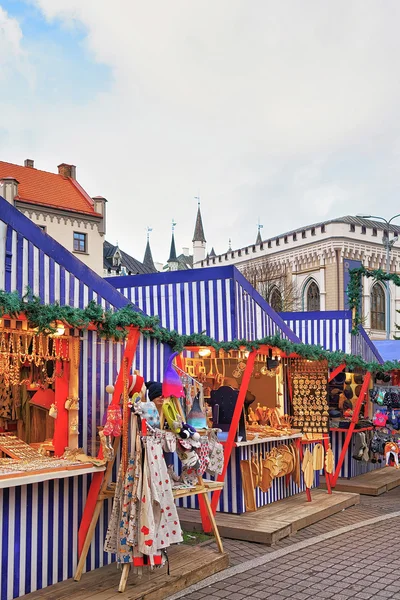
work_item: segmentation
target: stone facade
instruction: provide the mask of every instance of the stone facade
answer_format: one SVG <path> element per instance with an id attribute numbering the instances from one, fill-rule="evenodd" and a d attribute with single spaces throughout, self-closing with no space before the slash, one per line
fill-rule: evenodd
<path id="1" fill-rule="evenodd" d="M 293 288 L 298 296 L 295 310 L 310 310 L 308 299 L 312 303 L 316 290 L 319 296 L 319 310 L 342 310 L 346 308 L 345 288 L 348 280 L 347 270 L 363 264 L 367 268 L 374 269 L 381 268 L 386 270 L 386 251 L 382 241 L 385 231 L 383 223 L 355 217 L 343 217 L 289 232 L 261 242 L 201 261 L 194 267 L 203 267 L 233 264 L 247 276 L 249 272 L 258 272 L 257 288 L 263 293 L 262 273 L 268 270 L 273 284 L 273 272 L 291 272 Z M 371 279 L 363 279 L 363 320 L 364 326 L 374 340 L 386 337 L 385 325 L 386 302 L 377 306 L 377 290 L 372 291 L 375 282 Z M 400 323 L 400 315 L 395 311 L 400 310 L 400 289 L 390 283 L 389 289 L 390 301 L 390 326 L 391 338 L 396 331 L 395 322 Z M 400 245 L 392 247 L 390 255 L 390 271 L 400 272 Z M 400 233 L 400 227 L 390 226 L 389 239 Z M 271 295 L 274 286 L 265 284 Z M 384 298 L 386 298 L 386 288 L 382 286 Z"/>

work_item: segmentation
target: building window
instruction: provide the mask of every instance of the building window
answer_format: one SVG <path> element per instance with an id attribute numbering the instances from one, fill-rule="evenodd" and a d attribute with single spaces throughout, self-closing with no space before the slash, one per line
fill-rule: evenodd
<path id="1" fill-rule="evenodd" d="M 314 227 L 312 228 L 311 229 L 311 235 L 314 236 L 316 235 L 316 232 Z"/>
<path id="2" fill-rule="evenodd" d="M 382 286 L 378 282 L 372 287 L 371 294 L 371 328 L 375 330 L 385 331 L 385 291 Z"/>
<path id="3" fill-rule="evenodd" d="M 245 254 L 248 255 L 248 247 L 246 247 L 245 250 Z"/>
<path id="4" fill-rule="evenodd" d="M 87 252 L 87 234 L 78 232 L 74 232 L 73 237 L 73 248 L 75 252 Z"/>
<path id="5" fill-rule="evenodd" d="M 260 250 L 263 250 L 263 243 L 261 243 L 260 246 Z"/>
<path id="6" fill-rule="evenodd" d="M 256 252 L 256 247 L 254 244 L 252 247 L 252 251 L 255 252 Z"/>
<path id="7" fill-rule="evenodd" d="M 377 236 L 377 228 L 373 228 L 372 230 L 372 234 L 373 236 Z"/>
<path id="8" fill-rule="evenodd" d="M 350 224 L 350 232 L 355 232 L 355 226 L 354 224 Z"/>
<path id="9" fill-rule="evenodd" d="M 276 246 L 279 246 L 280 244 L 280 240 L 278 239 L 280 238 L 276 239 Z"/>
<path id="10" fill-rule="evenodd" d="M 271 248 L 272 246 L 272 242 L 270 241 L 268 241 L 268 248 Z"/>
<path id="11" fill-rule="evenodd" d="M 304 229 L 302 232 L 302 238 L 305 239 L 306 237 L 306 232 Z"/>
<path id="12" fill-rule="evenodd" d="M 284 236 L 284 243 L 287 244 L 288 242 L 288 236 Z"/>
<path id="13" fill-rule="evenodd" d="M 275 311 L 279 312 L 283 310 L 283 307 L 282 296 L 278 288 L 274 287 L 273 291 L 271 292 L 269 304 Z"/>
<path id="14" fill-rule="evenodd" d="M 306 311 L 320 311 L 320 294 L 318 286 L 313 280 L 309 285 L 307 289 L 306 298 Z"/>
<path id="15" fill-rule="evenodd" d="M 366 226 L 362 226 L 361 228 L 361 232 L 362 234 L 366 234 Z"/>
<path id="16" fill-rule="evenodd" d="M 242 250 L 240 250 L 239 249 L 238 254 L 239 257 L 242 256 Z"/>
<path id="17" fill-rule="evenodd" d="M 293 241 L 297 241 L 297 233 L 294 233 L 293 236 Z"/>
<path id="18" fill-rule="evenodd" d="M 325 225 L 321 225 L 321 233 L 325 233 L 326 230 Z"/>

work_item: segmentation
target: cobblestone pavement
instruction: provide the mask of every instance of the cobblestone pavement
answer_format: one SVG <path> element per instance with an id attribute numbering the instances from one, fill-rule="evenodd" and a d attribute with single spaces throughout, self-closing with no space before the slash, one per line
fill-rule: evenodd
<path id="1" fill-rule="evenodd" d="M 272 547 L 246 542 L 224 540 L 225 549 L 230 553 L 230 565 L 247 569 L 241 573 L 235 573 L 228 578 L 184 595 L 185 600 L 206 600 L 227 598 L 231 600 L 257 599 L 280 600 L 291 597 L 295 600 L 324 599 L 342 600 L 353 598 L 362 600 L 371 598 L 400 600 L 400 579 L 396 571 L 396 564 L 391 557 L 395 555 L 400 539 L 400 516 L 390 518 L 323 541 L 318 540 L 319 536 L 328 534 L 345 526 L 352 527 L 365 521 L 400 511 L 400 487 L 378 497 L 361 496 L 361 503 L 300 531 L 294 536 L 285 539 Z M 305 548 L 295 549 L 300 542 L 312 544 Z M 278 551 L 283 555 L 276 559 L 272 554 Z M 261 565 L 256 563 L 265 559 L 269 561 Z"/>

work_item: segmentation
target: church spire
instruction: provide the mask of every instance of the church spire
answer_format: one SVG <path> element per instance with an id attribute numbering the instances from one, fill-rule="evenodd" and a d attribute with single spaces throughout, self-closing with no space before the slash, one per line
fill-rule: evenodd
<path id="1" fill-rule="evenodd" d="M 203 226 L 201 213 L 200 206 L 200 197 L 198 196 L 194 198 L 197 200 L 198 206 L 195 228 L 192 243 L 193 241 L 193 261 L 194 265 L 202 261 L 206 258 L 206 241 Z"/>
<path id="2" fill-rule="evenodd" d="M 194 233 L 192 243 L 198 242 L 205 243 L 206 241 L 203 226 L 201 213 L 200 206 L 200 200 L 199 196 L 194 198 L 198 200 L 198 208 L 196 221 Z"/>
<path id="3" fill-rule="evenodd" d="M 172 222 L 172 234 L 170 250 L 170 255 L 168 261 L 167 261 L 170 265 L 170 270 L 176 270 L 178 263 L 177 259 L 175 243 L 174 234 L 176 223 L 173 219 Z"/>
<path id="4" fill-rule="evenodd" d="M 145 267 L 153 272 L 156 272 L 156 268 L 154 264 L 151 250 L 150 245 L 150 232 L 153 230 L 149 227 L 147 227 L 147 241 L 143 264 Z"/>
<path id="5" fill-rule="evenodd" d="M 256 245 L 258 245 L 262 243 L 261 232 L 262 227 L 263 229 L 263 225 L 260 224 L 260 219 L 258 219 L 258 231 L 256 241 Z"/>

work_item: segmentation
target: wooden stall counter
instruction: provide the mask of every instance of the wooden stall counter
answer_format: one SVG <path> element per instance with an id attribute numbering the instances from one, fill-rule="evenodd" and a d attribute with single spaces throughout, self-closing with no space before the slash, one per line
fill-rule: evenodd
<path id="1" fill-rule="evenodd" d="M 285 435 L 272 437 L 256 437 L 253 439 L 245 441 L 235 442 L 235 447 L 254 446 L 252 445 L 274 442 L 282 442 L 290 440 L 298 439 L 303 437 L 303 433 L 300 431 L 289 435 Z"/>
<path id="2" fill-rule="evenodd" d="M 78 465 L 70 465 L 54 469 L 41 469 L 30 472 L 22 471 L 14 472 L 11 474 L 0 474 L 0 489 L 4 489 L 52 480 L 73 477 L 80 475 L 101 472 L 105 470 L 105 466 L 96 467 L 91 464 L 80 464 Z"/>

